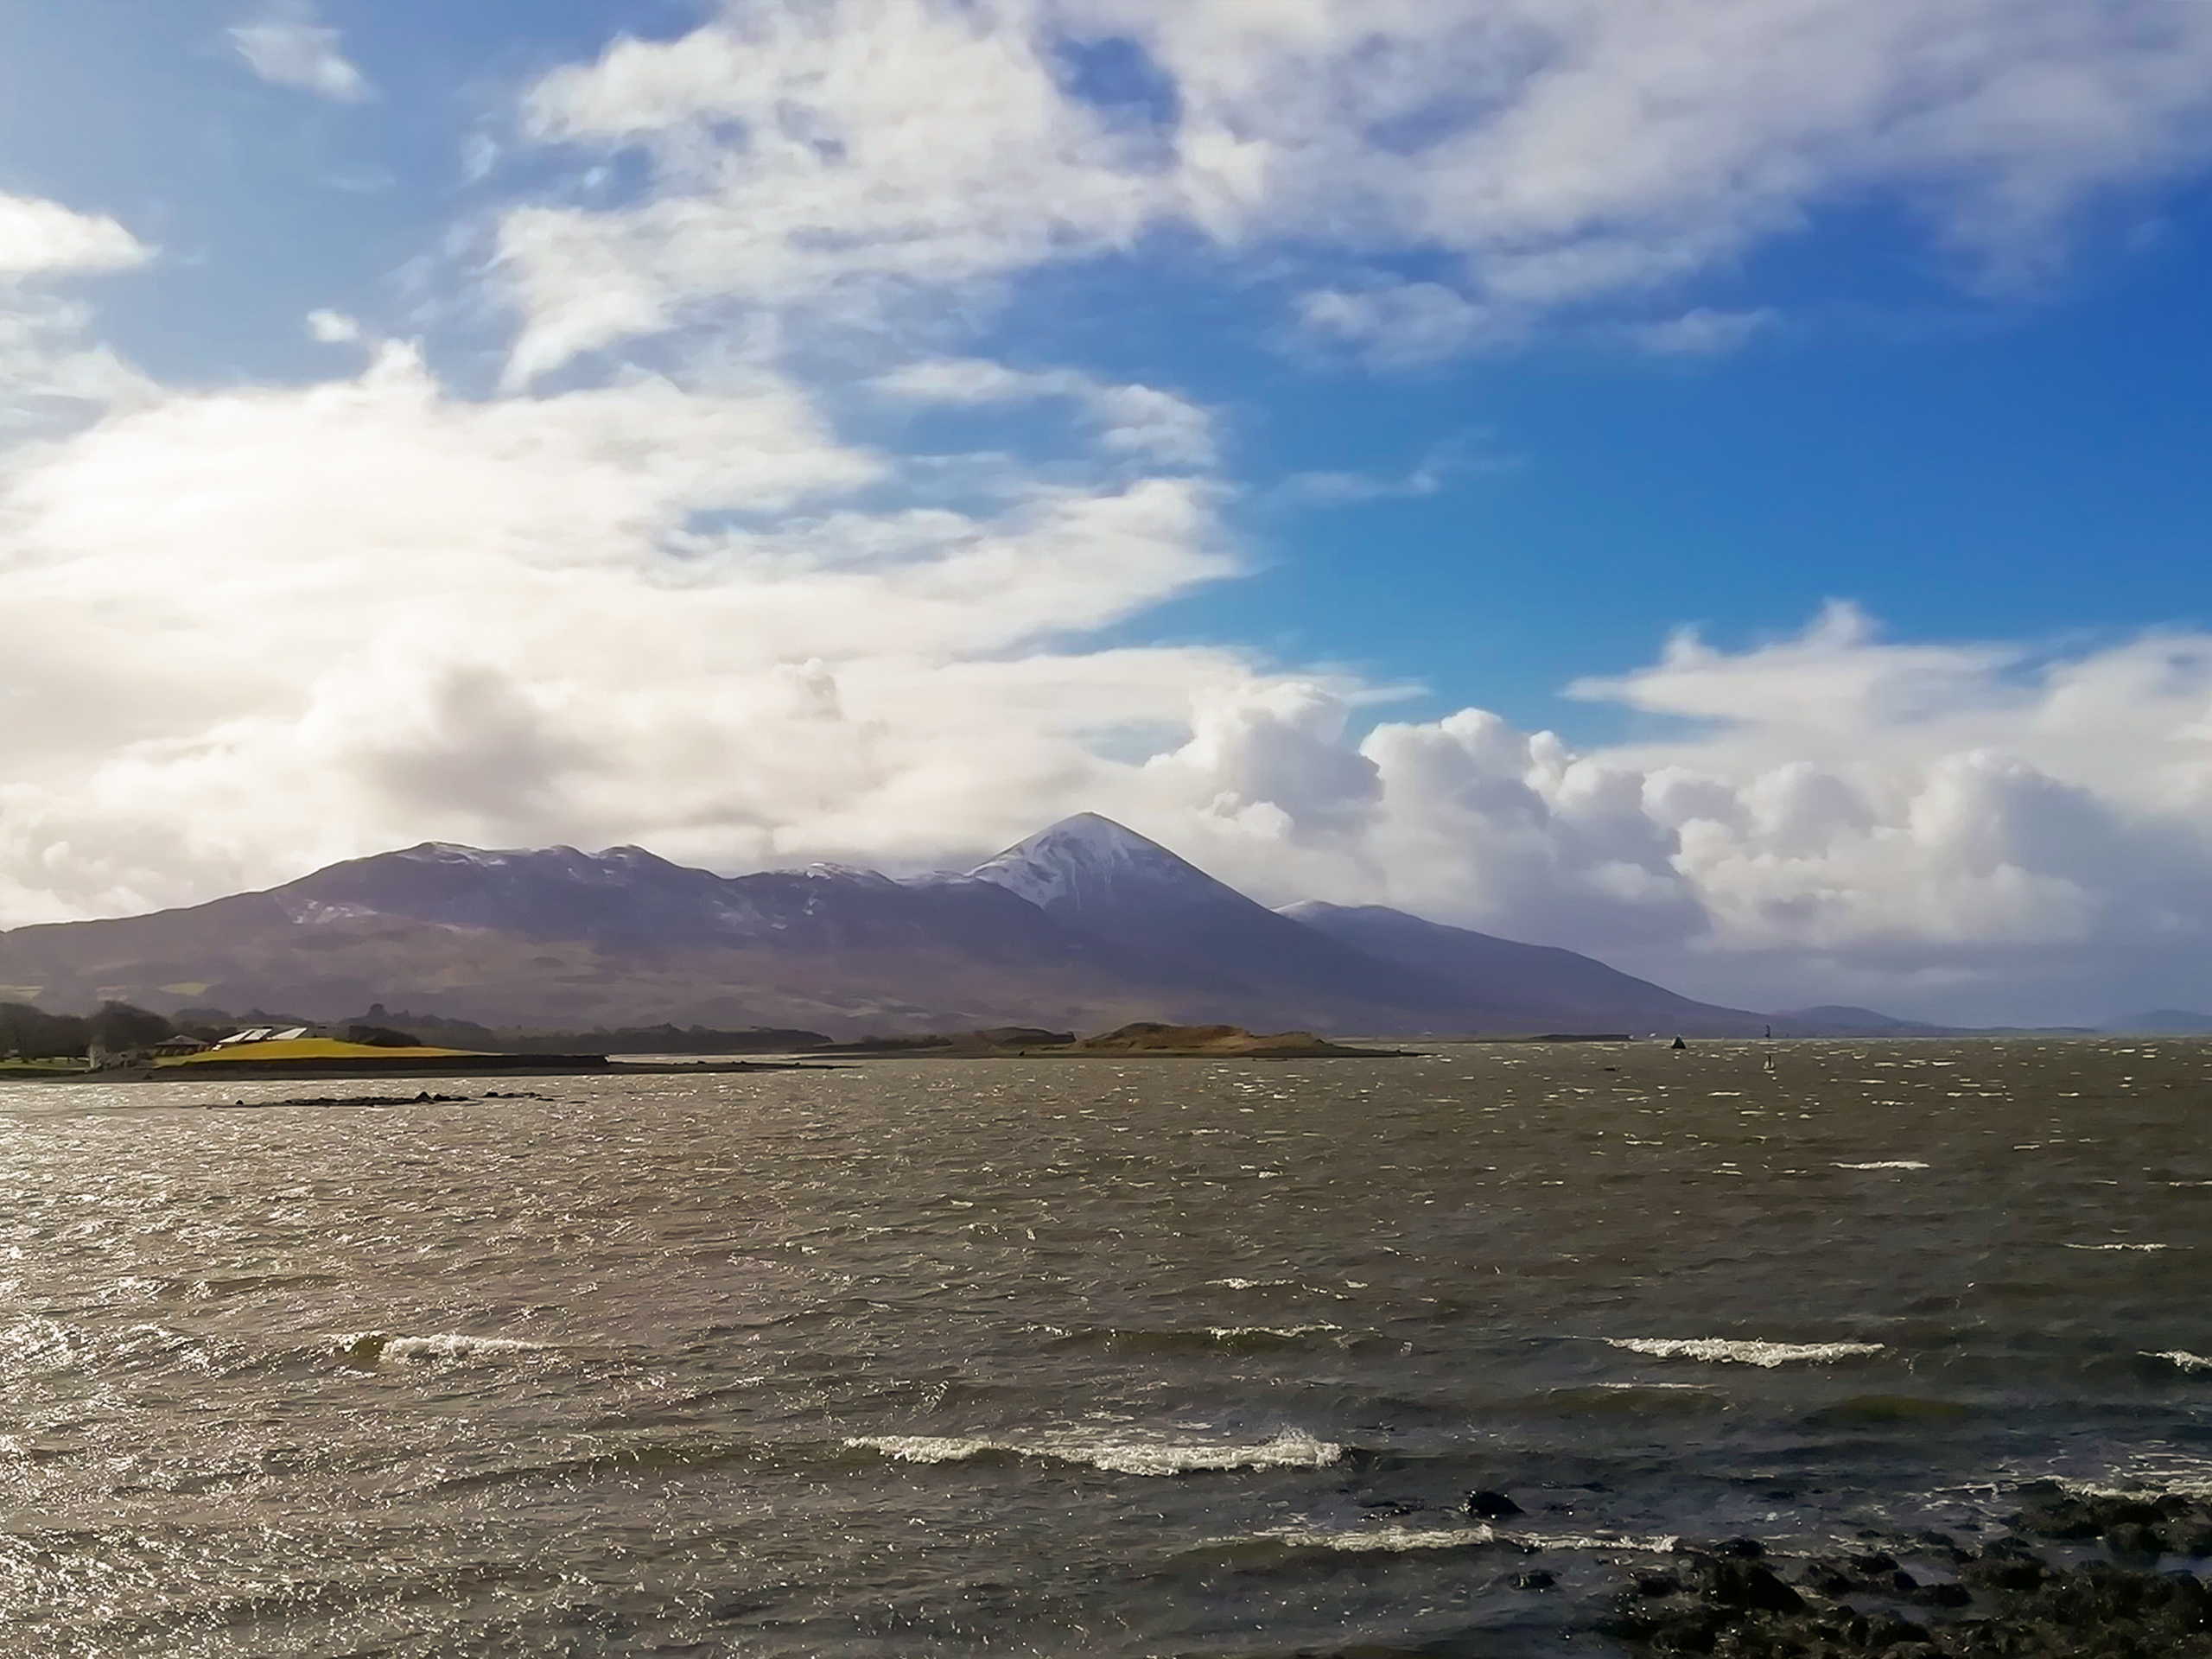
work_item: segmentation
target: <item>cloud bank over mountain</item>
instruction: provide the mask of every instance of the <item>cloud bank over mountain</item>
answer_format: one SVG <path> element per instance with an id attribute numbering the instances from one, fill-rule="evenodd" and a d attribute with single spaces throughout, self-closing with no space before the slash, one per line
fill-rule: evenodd
<path id="1" fill-rule="evenodd" d="M 502 143 L 536 169 L 443 270 L 454 299 L 504 317 L 494 369 L 314 322 L 361 366 L 317 384 L 159 385 L 95 340 L 92 282 L 160 283 L 162 256 L 114 217 L 0 195 L 0 926 L 188 902 L 425 837 L 493 844 L 635 842 L 726 872 L 818 856 L 906 868 L 969 861 L 1045 819 L 1089 808 L 1128 822 L 1260 897 L 1378 904 L 1602 955 L 1726 1002 L 1868 1001 L 1957 1018 L 2031 1018 L 2171 999 L 2212 929 L 2212 638 L 2185 632 L 2066 645 L 1891 643 L 1846 603 L 1763 646 L 1728 652 L 1682 634 L 1655 664 L 1579 686 L 1665 735 L 1582 753 L 1474 708 L 1429 722 L 1389 720 L 1389 688 L 1232 645 L 1129 644 L 1158 607 L 1246 569 L 1231 412 L 1073 366 L 990 357 L 989 322 L 1039 275 L 1171 245 L 1221 274 L 1281 273 L 1287 350 L 1353 353 L 1379 372 L 1592 320 L 1657 352 L 1725 352 L 1766 327 L 1763 314 L 1679 305 L 1672 286 L 1840 201 L 1902 203 L 1970 283 L 2031 283 L 2099 200 L 2152 188 L 2212 149 L 2212 15 L 2193 0 L 1649 0 L 1645 3 L 823 0 L 747 4 L 673 41 L 625 41 L 519 90 Z M 335 39 L 298 13 L 260 73 L 346 99 Z M 911 435 L 980 410 L 1020 411 L 1028 443 L 950 448 Z"/>

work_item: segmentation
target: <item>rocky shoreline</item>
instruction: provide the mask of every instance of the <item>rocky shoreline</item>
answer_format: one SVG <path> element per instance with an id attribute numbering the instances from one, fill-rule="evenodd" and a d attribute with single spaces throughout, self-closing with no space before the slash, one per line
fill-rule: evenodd
<path id="1" fill-rule="evenodd" d="M 2047 1481 L 2020 1488 L 2021 1507 L 1999 1535 L 1971 1545 L 1942 1532 L 1862 1533 L 1857 1549 L 1787 1557 L 1750 1538 L 1679 1549 L 1680 1565 L 1633 1573 L 1604 1629 L 1643 1656 L 1709 1655 L 1732 1659 L 2212 1659 L 2212 1592 L 2198 1573 L 2212 1552 L 2212 1506 L 2202 1495 L 2178 1492 L 2084 1493 Z"/>

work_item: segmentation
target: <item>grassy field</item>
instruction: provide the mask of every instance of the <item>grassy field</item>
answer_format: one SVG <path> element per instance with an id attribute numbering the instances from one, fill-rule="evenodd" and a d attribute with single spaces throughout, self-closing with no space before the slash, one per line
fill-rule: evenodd
<path id="1" fill-rule="evenodd" d="M 81 1073 L 90 1070 L 88 1062 L 82 1059 L 63 1058 L 46 1058 L 33 1060 L 0 1058 L 0 1082 L 13 1077 L 41 1077 Z"/>
<path id="2" fill-rule="evenodd" d="M 427 1046 L 378 1046 L 320 1038 L 307 1038 L 284 1041 L 269 1041 L 213 1049 L 156 1062 L 156 1071 L 188 1070 L 194 1066 L 213 1064 L 227 1065 L 267 1061 L 336 1060 L 388 1060 L 395 1063 L 468 1057 L 472 1051 Z"/>

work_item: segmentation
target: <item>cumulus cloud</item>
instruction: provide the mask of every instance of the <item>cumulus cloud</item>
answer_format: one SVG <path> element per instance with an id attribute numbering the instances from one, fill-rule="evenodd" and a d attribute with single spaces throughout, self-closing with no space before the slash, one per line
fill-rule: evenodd
<path id="1" fill-rule="evenodd" d="M 1838 606 L 1800 635 L 1727 650 L 1683 634 L 1642 669 L 1577 689 L 1668 734 L 1582 752 L 1471 708 L 1436 720 L 1372 721 L 1381 688 L 1221 648 L 1112 643 L 1148 609 L 1236 571 L 1221 414 L 1173 387 L 982 355 L 995 306 L 1026 276 L 1081 260 L 1138 258 L 1160 242 L 1249 257 L 1308 338 L 1389 366 L 1510 343 L 1563 311 L 1600 327 L 1665 314 L 1651 290 L 1882 189 L 1911 200 L 1945 244 L 1994 261 L 2038 257 L 2068 213 L 2099 188 L 2154 178 L 2202 149 L 2212 19 L 2194 0 L 762 0 L 556 72 L 524 96 L 512 142 L 583 170 L 492 223 L 490 282 L 512 312 L 503 386 L 486 397 L 458 389 L 417 346 L 374 344 L 343 376 L 296 385 L 159 387 L 83 339 L 86 315 L 45 292 L 0 308 L 0 385 L 74 386 L 99 419 L 42 430 L 0 460 L 0 925 L 207 898 L 423 837 L 507 843 L 634 842 L 728 870 L 822 855 L 912 867 L 987 852 L 1067 810 L 1102 810 L 1271 899 L 1390 902 L 1453 921 L 1592 949 L 1742 1003 L 1907 986 L 1958 1011 L 2056 996 L 2075 968 L 2202 957 L 2212 893 L 2212 638 L 2147 636 L 2074 652 L 1893 641 Z M 887 410 L 1051 414 L 989 488 L 956 500 L 933 470 L 880 446 Z M 0 294 L 143 262 L 146 251 L 112 220 L 0 197 Z M 334 41 L 303 12 L 239 31 L 256 67 L 334 96 L 361 95 Z M 1068 54 L 1108 36 L 1134 46 L 1173 94 L 1172 118 L 1086 99 Z M 1721 350 L 1759 322 L 1694 305 L 1640 339 L 1646 350 Z M 1309 499 L 1352 499 L 1351 474 L 1316 475 Z M 309 319 L 317 339 L 358 336 L 340 315 Z"/>
<path id="2" fill-rule="evenodd" d="M 143 264 L 151 252 L 112 217 L 77 212 L 52 200 L 0 194 L 0 284 L 56 275 L 122 270 Z"/>
<path id="3" fill-rule="evenodd" d="M 2096 188 L 2158 177 L 2201 156 L 2212 105 L 2212 17 L 2190 0 L 2153 0 L 2122 8 L 2082 0 L 1659 0 L 1560 6 L 1546 0 L 1390 0 L 1262 6 L 1235 0 L 1071 0 L 1071 14 L 1141 39 L 1179 96 L 1176 180 L 1180 210 L 1224 240 L 1326 234 L 1338 249 L 1450 257 L 1465 312 L 1424 291 L 1402 313 L 1400 355 L 1479 346 L 1502 321 L 1671 283 L 1767 236 L 1790 232 L 1826 207 L 1881 191 L 1911 201 L 1942 243 L 2002 273 L 2047 258 L 2070 212 Z M 1306 320 L 1325 330 L 1383 329 L 1393 314 L 1308 304 Z"/>
<path id="4" fill-rule="evenodd" d="M 1306 329 L 1400 364 L 1510 340 L 1543 314 L 1677 284 L 1764 237 L 1789 233 L 1827 207 L 1882 193 L 1910 201 L 1942 243 L 2001 273 L 2046 260 L 2072 211 L 2097 189 L 2158 178 L 2202 155 L 2212 116 L 2212 16 L 2193 0 L 1738 0 L 1562 5 L 1546 0 L 760 0 L 673 41 L 622 41 L 596 62 L 552 74 L 529 98 L 524 130 L 537 142 L 647 156 L 654 186 L 619 213 L 539 203 L 505 219 L 502 265 L 526 323 L 512 357 L 518 385 L 587 353 L 732 306 L 770 304 L 877 325 L 918 289 L 988 290 L 1014 270 L 1134 248 L 1155 232 L 1192 232 L 1228 250 L 1326 248 L 1337 257 L 1441 261 L 1439 274 L 1407 281 L 1382 270 L 1311 286 L 1294 310 Z M 1109 37 L 1133 44 L 1173 92 L 1172 120 L 1087 101 L 1059 66 L 1063 51 Z"/>
<path id="5" fill-rule="evenodd" d="M 278 6 L 255 22 L 233 28 L 229 31 L 234 47 L 257 76 L 273 84 L 299 88 L 340 102 L 357 102 L 371 96 L 369 82 L 340 51 L 339 31 L 316 22 L 312 5 L 302 3 Z"/>
<path id="6" fill-rule="evenodd" d="M 321 344 L 343 344 L 359 341 L 362 336 L 359 321 L 349 315 L 329 309 L 316 309 L 307 315 L 306 326 L 310 338 Z"/>
<path id="7" fill-rule="evenodd" d="M 147 384 L 111 349 L 83 340 L 91 315 L 82 304 L 60 299 L 51 290 L 54 284 L 73 278 L 126 270 L 147 264 L 153 252 L 112 217 L 80 213 L 48 200 L 0 194 L 0 436 L 20 436 L 70 424 L 84 414 L 143 393 Z"/>

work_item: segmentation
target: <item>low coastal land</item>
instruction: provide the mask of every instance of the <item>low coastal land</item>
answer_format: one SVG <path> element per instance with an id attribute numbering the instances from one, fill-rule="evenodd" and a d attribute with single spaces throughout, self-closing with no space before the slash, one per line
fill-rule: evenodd
<path id="1" fill-rule="evenodd" d="M 147 1081 L 311 1081 L 353 1079 L 719 1074 L 823 1069 L 823 1063 L 878 1058 L 1195 1058 L 1266 1060 L 1395 1057 L 1406 1052 L 1344 1045 L 1303 1031 L 1261 1034 L 1228 1025 L 1185 1026 L 1140 1022 L 1088 1039 L 1039 1028 L 1005 1027 L 958 1033 L 888 1036 L 839 1043 L 821 1039 L 782 1058 L 613 1058 L 604 1052 L 504 1052 L 459 1050 L 404 1040 L 367 1043 L 327 1037 L 302 1037 L 217 1046 L 192 1053 L 95 1066 L 71 1060 L 0 1065 L 0 1080 L 117 1083 Z"/>
<path id="2" fill-rule="evenodd" d="M 1087 1039 L 1039 1028 L 1000 1027 L 953 1034 L 872 1038 L 823 1046 L 810 1052 L 851 1058 L 1189 1058 L 1255 1059 L 1399 1058 L 1408 1052 L 1338 1043 L 1306 1031 L 1261 1034 L 1231 1025 L 1176 1025 L 1141 1021 Z"/>

